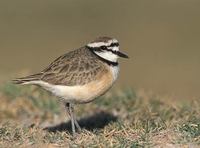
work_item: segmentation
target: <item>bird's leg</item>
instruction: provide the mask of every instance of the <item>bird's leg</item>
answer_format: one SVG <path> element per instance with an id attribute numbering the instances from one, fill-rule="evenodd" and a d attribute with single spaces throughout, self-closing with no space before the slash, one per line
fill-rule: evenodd
<path id="1" fill-rule="evenodd" d="M 71 115 L 74 121 L 74 123 L 79 133 L 81 130 L 81 129 L 76 119 L 74 112 L 74 108 L 73 104 L 70 105 L 71 107 L 72 114 Z"/>
<path id="2" fill-rule="evenodd" d="M 81 128 L 76 119 L 75 113 L 74 115 L 73 113 L 74 117 L 75 125 L 79 133 L 80 131 L 81 133 Z"/>
<path id="3" fill-rule="evenodd" d="M 72 104 L 68 103 L 66 104 L 68 112 L 68 113 L 71 119 L 71 120 L 72 134 L 75 135 L 75 131 L 74 118 L 73 113 Z"/>
<path id="4" fill-rule="evenodd" d="M 77 129 L 80 133 L 81 129 L 75 117 L 74 112 L 74 108 L 72 104 L 70 103 L 66 103 L 66 105 L 67 111 L 71 119 L 72 128 L 73 136 L 75 133 L 75 125 Z"/>

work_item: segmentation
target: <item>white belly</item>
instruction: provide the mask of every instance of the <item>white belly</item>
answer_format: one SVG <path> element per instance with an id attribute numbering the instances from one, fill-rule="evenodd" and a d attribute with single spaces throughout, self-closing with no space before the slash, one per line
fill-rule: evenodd
<path id="1" fill-rule="evenodd" d="M 36 84 L 41 86 L 47 90 L 51 92 L 55 95 L 63 99 L 67 102 L 81 103 L 85 103 L 89 102 L 93 100 L 97 97 L 104 94 L 112 85 L 117 78 L 119 69 L 118 67 L 112 67 L 110 70 L 110 72 L 102 76 L 97 80 L 91 82 L 87 84 L 79 86 L 80 85 L 74 86 L 55 85 L 53 85 L 43 81 L 34 81 L 26 84 Z"/>

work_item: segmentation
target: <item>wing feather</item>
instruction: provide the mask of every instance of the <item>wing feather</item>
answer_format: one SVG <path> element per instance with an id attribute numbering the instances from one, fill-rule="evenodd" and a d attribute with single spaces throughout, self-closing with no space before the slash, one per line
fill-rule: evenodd
<path id="1" fill-rule="evenodd" d="M 50 64 L 50 66 L 46 68 L 43 72 L 41 79 L 42 80 L 51 84 L 58 85 L 65 85 L 70 86 L 79 85 L 83 85 L 97 78 L 98 74 L 106 72 L 106 68 L 102 64 L 98 63 L 100 62 L 90 51 L 85 49 L 86 48 L 81 48 L 64 55 L 60 57 Z"/>
<path id="2" fill-rule="evenodd" d="M 55 60 L 47 67 L 42 71 L 39 73 L 25 77 L 13 80 L 14 83 L 20 84 L 24 84 L 27 82 L 35 81 L 39 81 L 41 80 L 54 85 L 64 85 L 68 86 L 83 85 L 92 81 L 96 79 L 103 73 L 107 72 L 108 70 L 103 66 L 102 61 L 98 60 L 94 54 L 90 52 L 87 48 L 83 47 L 76 50 L 67 53 L 59 57 Z"/>

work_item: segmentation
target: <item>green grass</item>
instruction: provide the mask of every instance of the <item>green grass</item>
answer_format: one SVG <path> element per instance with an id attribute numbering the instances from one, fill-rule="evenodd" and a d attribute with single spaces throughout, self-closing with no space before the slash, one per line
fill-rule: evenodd
<path id="1" fill-rule="evenodd" d="M 9 147 L 23 147 L 32 146 L 36 147 L 53 146 L 68 146 L 75 147 L 79 146 L 92 147 L 147 147 L 159 146 L 161 147 L 170 146 L 196 146 L 200 144 L 200 100 L 196 99 L 181 100 L 177 100 L 174 98 L 168 98 L 154 95 L 150 95 L 141 91 L 135 91 L 130 88 L 114 92 L 110 92 L 91 103 L 82 105 L 77 105 L 75 109 L 76 114 L 83 129 L 83 131 L 74 137 L 71 134 L 70 125 L 63 106 L 57 99 L 45 91 L 37 87 L 33 86 L 26 87 L 13 85 L 8 83 L 9 84 L 2 85 L 0 93 L 0 147 L 5 147 L 6 144 Z"/>

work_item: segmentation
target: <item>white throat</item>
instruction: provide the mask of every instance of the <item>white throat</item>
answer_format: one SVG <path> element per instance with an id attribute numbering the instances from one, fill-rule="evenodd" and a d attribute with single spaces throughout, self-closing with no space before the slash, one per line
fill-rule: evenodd
<path id="1" fill-rule="evenodd" d="M 94 51 L 95 53 L 96 54 L 102 58 L 109 61 L 113 62 L 117 62 L 118 56 L 110 51 L 101 51 L 103 52 Z"/>

